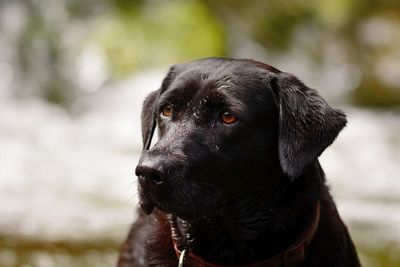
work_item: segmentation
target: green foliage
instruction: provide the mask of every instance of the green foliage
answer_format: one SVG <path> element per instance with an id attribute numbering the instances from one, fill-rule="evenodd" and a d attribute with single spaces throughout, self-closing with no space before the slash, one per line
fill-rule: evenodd
<path id="1" fill-rule="evenodd" d="M 310 6 L 303 3 L 308 3 L 306 2 L 293 1 L 292 4 L 285 1 L 271 1 L 263 7 L 258 9 L 263 11 L 264 14 L 257 19 L 254 23 L 252 34 L 255 38 L 255 39 L 268 48 L 283 52 L 288 49 L 292 40 L 292 33 L 298 25 L 310 19 L 312 15 Z"/>
<path id="2" fill-rule="evenodd" d="M 16 236 L 4 236 L 0 235 L 0 266 L 5 267 L 19 267 L 30 266 L 39 267 L 46 266 L 69 267 L 81 267 L 94 266 L 98 267 L 115 266 L 117 260 L 120 243 L 113 240 L 97 240 L 75 241 L 68 240 L 54 241 L 35 239 L 30 239 L 26 237 Z"/>
<path id="3" fill-rule="evenodd" d="M 392 108 L 399 107 L 400 103 L 400 92 L 399 88 L 396 88 L 383 85 L 376 80 L 370 79 L 364 82 L 361 86 L 356 89 L 353 94 L 353 104 L 363 106 L 367 106 L 381 108 Z"/>
<path id="4" fill-rule="evenodd" d="M 222 18 L 224 25 L 233 28 L 238 25 L 242 33 L 265 49 L 270 57 L 275 58 L 287 57 L 288 52 L 302 53 L 302 57 L 313 62 L 323 76 L 323 67 L 337 65 L 353 65 L 361 75 L 361 82 L 349 90 L 346 95 L 351 97 L 350 102 L 363 106 L 386 107 L 400 107 L 400 80 L 395 76 L 400 76 L 399 72 L 392 71 L 389 69 L 400 69 L 400 63 L 393 63 L 400 60 L 399 52 L 400 42 L 400 1 L 388 0 L 366 0 L 310 0 L 306 1 L 296 0 L 255 0 L 251 1 L 225 0 L 216 1 L 208 0 L 203 0 L 208 6 L 216 12 L 218 17 Z"/>
<path id="5" fill-rule="evenodd" d="M 185 61 L 208 56 L 223 56 L 227 54 L 225 36 L 223 29 L 204 5 L 196 1 L 156 1 L 143 6 L 121 10 L 114 16 L 107 17 L 98 28 L 98 34 L 101 44 L 105 49 L 107 58 L 114 73 L 117 77 L 129 74 L 135 69 L 162 64 L 168 65 L 172 62 Z"/>
<path id="6" fill-rule="evenodd" d="M 325 66 L 353 66 L 360 75 L 362 81 L 354 85 L 346 95 L 352 98 L 350 102 L 368 106 L 399 106 L 400 83 L 396 77 L 400 75 L 392 69 L 400 69 L 399 49 L 400 45 L 400 1 L 392 0 L 267 0 L 217 0 L 62 0 L 58 1 L 46 0 L 8 0 L 0 2 L 0 18 L 11 25 L 20 23 L 21 27 L 16 31 L 0 26 L 0 47 L 7 46 L 17 50 L 0 57 L 0 61 L 5 60 L 13 67 L 19 90 L 18 95 L 38 95 L 52 102 L 63 104 L 73 101 L 80 93 L 79 64 L 82 51 L 90 44 L 102 48 L 106 62 L 106 69 L 111 71 L 113 78 L 121 78 L 138 69 L 176 63 L 209 56 L 238 56 L 237 51 L 246 51 L 246 45 L 255 44 L 272 59 L 287 58 L 288 54 L 295 52 L 315 66 L 322 76 Z M 1 12 L 8 9 L 19 11 L 14 16 L 9 12 Z"/>
<path id="7" fill-rule="evenodd" d="M 362 260 L 363 266 L 368 267 L 373 267 L 377 266 L 384 267 L 400 267 L 400 250 L 397 246 L 393 245 L 389 245 L 379 248 L 370 248 L 363 246 L 358 246 L 358 251 Z"/>

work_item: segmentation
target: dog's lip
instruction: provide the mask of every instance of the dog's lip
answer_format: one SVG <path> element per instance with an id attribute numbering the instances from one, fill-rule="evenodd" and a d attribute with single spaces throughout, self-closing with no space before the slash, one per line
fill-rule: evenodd
<path id="1" fill-rule="evenodd" d="M 151 214 L 155 206 L 155 204 L 153 200 L 152 199 L 151 194 L 145 194 L 142 186 L 140 184 L 138 188 L 139 192 L 139 206 L 142 211 L 146 214 L 148 215 Z"/>
<path id="2" fill-rule="evenodd" d="M 139 207 L 144 214 L 149 215 L 152 213 L 155 208 L 165 212 L 189 219 L 196 217 L 203 216 L 203 214 L 208 213 L 208 211 L 204 212 L 200 212 L 197 210 L 193 210 L 188 203 L 194 202 L 190 200 L 186 201 L 182 200 L 178 201 L 175 197 L 179 199 L 179 195 L 174 197 L 173 195 L 177 192 L 177 187 L 171 184 L 167 185 L 162 185 L 154 186 L 138 176 L 139 203 Z M 210 194 L 210 189 L 208 186 L 207 191 L 201 183 L 198 184 L 194 182 L 188 182 L 189 192 L 197 192 L 203 195 L 205 190 Z M 212 194 L 212 203 L 214 208 L 215 200 L 221 197 L 219 191 L 217 191 Z M 200 207 L 201 210 L 209 210 L 205 207 Z M 221 198 L 219 204 L 224 204 Z M 184 186 L 180 185 L 184 191 Z M 196 203 L 191 203 L 195 206 L 196 206 Z M 185 191 L 188 191 L 187 187 Z"/>
<path id="3" fill-rule="evenodd" d="M 140 200 L 139 203 L 140 208 L 145 214 L 150 215 L 153 211 L 155 207 L 155 205 L 152 201 L 146 200 Z"/>

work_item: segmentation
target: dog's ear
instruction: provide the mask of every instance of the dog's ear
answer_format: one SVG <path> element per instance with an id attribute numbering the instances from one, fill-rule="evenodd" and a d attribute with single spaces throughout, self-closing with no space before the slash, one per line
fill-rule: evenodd
<path id="1" fill-rule="evenodd" d="M 344 113 L 329 106 L 327 102 L 318 94 L 316 90 L 309 88 L 292 75 L 283 72 L 278 74 L 273 86 L 279 109 L 279 131 L 278 135 L 280 164 L 283 170 L 291 179 L 295 179 L 303 173 L 309 164 L 316 160 L 319 155 L 333 142 L 340 131 L 346 124 L 346 117 Z"/>
<path id="2" fill-rule="evenodd" d="M 148 149 L 149 144 L 150 145 L 153 133 L 156 126 L 156 120 L 158 113 L 156 105 L 158 99 L 161 95 L 170 85 L 176 76 L 175 65 L 169 69 L 169 70 L 165 78 L 164 78 L 160 89 L 152 92 L 148 95 L 144 101 L 141 114 L 141 125 L 143 145 L 144 149 Z"/>
<path id="3" fill-rule="evenodd" d="M 154 118 L 155 106 L 157 100 L 159 95 L 160 89 L 150 93 L 145 99 L 143 105 L 141 115 L 141 125 L 142 135 L 143 145 L 145 146 L 147 142 L 147 141 L 152 133 L 152 126 Z"/>

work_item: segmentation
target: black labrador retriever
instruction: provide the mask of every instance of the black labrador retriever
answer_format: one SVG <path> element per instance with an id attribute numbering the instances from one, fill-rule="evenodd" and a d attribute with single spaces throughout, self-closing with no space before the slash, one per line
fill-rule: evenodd
<path id="1" fill-rule="evenodd" d="M 196 266 L 360 266 L 356 251 L 346 227 L 340 218 L 326 184 L 323 171 L 317 158 L 334 140 L 346 123 L 345 115 L 339 110 L 332 108 L 314 90 L 307 87 L 294 76 L 257 61 L 220 58 L 208 58 L 171 67 L 160 89 L 152 93 L 146 98 L 142 112 L 142 128 L 144 149 L 136 170 L 140 204 L 139 217 L 133 226 L 120 254 L 118 266 Z M 151 139 L 156 128 L 160 139 L 151 148 Z"/>

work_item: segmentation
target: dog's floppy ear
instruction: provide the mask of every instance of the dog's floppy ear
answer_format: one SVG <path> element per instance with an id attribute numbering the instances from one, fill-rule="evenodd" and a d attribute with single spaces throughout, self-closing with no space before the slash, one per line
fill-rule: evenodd
<path id="1" fill-rule="evenodd" d="M 157 100 L 159 95 L 160 89 L 150 93 L 145 99 L 143 105 L 141 115 L 141 125 L 142 135 L 143 145 L 145 148 L 147 141 L 152 133 L 152 129 L 153 125 L 155 108 L 155 104 Z"/>
<path id="2" fill-rule="evenodd" d="M 158 99 L 162 94 L 169 86 L 172 82 L 175 77 L 176 71 L 174 66 L 169 69 L 168 73 L 164 79 L 162 83 L 161 88 L 157 90 L 150 93 L 146 98 L 143 104 L 141 115 L 141 125 L 143 145 L 143 149 L 149 149 L 156 125 L 156 120 L 158 113 L 156 105 Z"/>
<path id="3" fill-rule="evenodd" d="M 295 179 L 302 174 L 310 163 L 316 160 L 319 155 L 332 143 L 347 121 L 344 113 L 329 106 L 327 102 L 317 93 L 317 91 L 306 86 L 294 76 L 287 73 L 282 72 L 278 74 L 273 86 L 277 99 L 279 110 L 279 154 L 281 166 L 283 170 L 291 179 Z"/>

